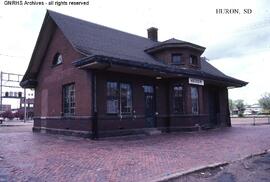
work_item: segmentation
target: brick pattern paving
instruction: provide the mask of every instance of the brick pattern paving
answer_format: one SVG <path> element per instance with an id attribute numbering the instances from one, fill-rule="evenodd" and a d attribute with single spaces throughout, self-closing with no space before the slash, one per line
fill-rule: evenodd
<path id="1" fill-rule="evenodd" d="M 2 133 L 0 130 L 0 180 L 15 181 L 86 181 L 150 181 L 177 172 L 185 171 L 193 168 L 218 162 L 234 160 L 270 148 L 270 125 L 258 126 L 239 126 L 215 130 L 190 133 L 177 133 L 165 134 L 154 136 L 142 136 L 118 138 L 109 138 L 96 141 L 79 138 L 28 132 L 18 132 Z"/>

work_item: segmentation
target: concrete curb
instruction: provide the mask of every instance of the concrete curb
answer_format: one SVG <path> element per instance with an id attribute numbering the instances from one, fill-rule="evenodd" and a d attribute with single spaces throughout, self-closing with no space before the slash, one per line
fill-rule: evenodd
<path id="1" fill-rule="evenodd" d="M 269 153 L 270 153 L 270 149 L 265 149 L 264 151 L 252 154 L 244 156 L 244 157 L 238 159 L 233 161 L 229 161 L 228 163 L 230 164 L 236 162 L 247 159 L 258 156 L 263 155 Z"/>
<path id="2" fill-rule="evenodd" d="M 236 160 L 224 162 L 220 162 L 211 164 L 205 166 L 201 166 L 197 167 L 181 172 L 174 173 L 160 178 L 155 180 L 149 181 L 152 182 L 168 182 L 168 181 L 176 179 L 182 176 L 186 175 L 200 171 L 204 170 L 209 169 L 220 167 L 222 167 L 230 164 L 236 162 L 247 159 L 258 156 L 263 155 L 269 153 L 270 153 L 270 149 L 265 149 L 267 150 L 253 154 L 247 155 Z"/>
<path id="3" fill-rule="evenodd" d="M 25 126 L 30 126 L 34 124 L 32 123 L 28 123 L 30 124 L 17 124 L 13 125 L 7 124 L 0 124 L 0 127 L 12 127 Z"/>
<path id="4" fill-rule="evenodd" d="M 219 167 L 224 166 L 230 164 L 226 162 L 222 163 L 216 163 L 205 166 L 201 166 L 193 168 L 190 169 L 185 171 L 172 174 L 171 174 L 167 176 L 161 177 L 160 179 L 151 181 L 152 182 L 166 182 L 170 180 L 176 179 L 182 176 L 186 175 L 199 171 L 207 169 Z"/>

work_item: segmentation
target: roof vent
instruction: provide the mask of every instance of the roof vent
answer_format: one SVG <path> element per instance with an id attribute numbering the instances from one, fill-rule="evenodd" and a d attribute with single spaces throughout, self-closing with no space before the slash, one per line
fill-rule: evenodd
<path id="1" fill-rule="evenodd" d="M 153 40 L 151 41 L 156 41 L 157 43 L 158 39 L 158 29 L 154 27 L 150 27 L 152 28 L 147 29 L 148 35 L 148 39 Z"/>

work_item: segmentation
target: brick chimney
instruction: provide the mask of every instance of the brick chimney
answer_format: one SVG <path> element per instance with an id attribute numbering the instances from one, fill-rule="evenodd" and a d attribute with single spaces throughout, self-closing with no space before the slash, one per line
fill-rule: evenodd
<path id="1" fill-rule="evenodd" d="M 147 29 L 148 35 L 148 39 L 153 40 L 151 41 L 156 41 L 157 43 L 158 39 L 158 29 L 154 27 L 150 27 L 152 28 Z"/>

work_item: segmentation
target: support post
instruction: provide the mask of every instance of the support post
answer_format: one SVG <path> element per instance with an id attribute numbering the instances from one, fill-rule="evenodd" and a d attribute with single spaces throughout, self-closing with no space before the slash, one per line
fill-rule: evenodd
<path id="1" fill-rule="evenodd" d="M 253 124 L 255 127 L 255 116 L 253 116 Z"/>
<path id="2" fill-rule="evenodd" d="M 96 84 L 96 75 L 95 71 L 92 71 L 92 75 L 91 73 L 92 79 L 92 85 L 91 83 L 92 89 L 92 139 L 98 139 L 99 137 L 98 124 L 98 120 L 97 103 L 97 97 L 96 93 L 97 95 Z"/>

